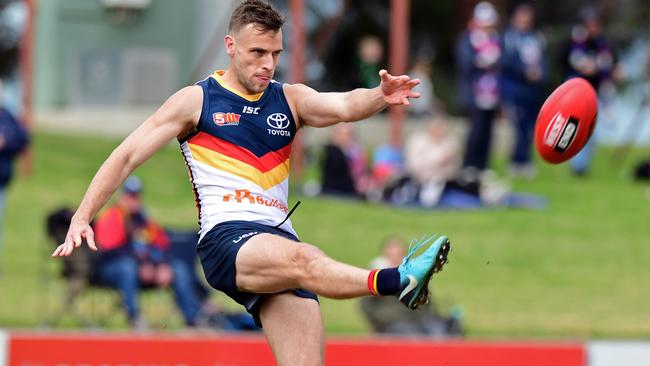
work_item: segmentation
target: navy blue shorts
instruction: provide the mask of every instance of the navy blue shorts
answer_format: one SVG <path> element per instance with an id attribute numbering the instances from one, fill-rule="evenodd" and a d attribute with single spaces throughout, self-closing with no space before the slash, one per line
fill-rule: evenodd
<path id="1" fill-rule="evenodd" d="M 217 225 L 208 232 L 199 243 L 197 247 L 198 254 L 208 283 L 214 288 L 225 293 L 234 300 L 245 307 L 253 316 L 257 325 L 261 326 L 259 315 L 259 308 L 265 298 L 265 294 L 261 294 L 239 291 L 236 285 L 236 257 L 239 250 L 247 240 L 256 235 L 266 233 L 277 235 L 298 242 L 298 238 L 291 234 L 280 229 L 248 221 L 229 221 Z M 299 297 L 313 299 L 318 301 L 316 294 L 303 289 L 294 289 L 290 291 Z"/>

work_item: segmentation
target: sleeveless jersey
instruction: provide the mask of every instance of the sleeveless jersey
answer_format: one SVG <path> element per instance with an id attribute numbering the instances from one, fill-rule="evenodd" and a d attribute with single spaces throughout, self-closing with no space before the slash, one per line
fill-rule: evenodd
<path id="1" fill-rule="evenodd" d="M 227 86 L 221 78 L 223 71 L 218 71 L 198 84 L 203 90 L 203 106 L 196 133 L 180 141 L 182 153 L 188 167 L 199 213 L 200 239 L 216 225 L 225 221 L 242 220 L 273 226 L 280 224 L 288 214 L 288 184 L 291 147 L 297 128 L 282 88 L 282 84 L 272 81 L 264 92 L 254 95 L 245 95 Z M 287 220 L 279 228 L 295 235 L 291 222 Z"/>

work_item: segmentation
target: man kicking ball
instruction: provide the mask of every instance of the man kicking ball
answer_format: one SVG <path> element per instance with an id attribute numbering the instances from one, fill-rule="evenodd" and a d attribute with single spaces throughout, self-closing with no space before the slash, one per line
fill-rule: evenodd
<path id="1" fill-rule="evenodd" d="M 450 244 L 445 236 L 425 237 L 414 243 L 399 267 L 370 271 L 334 261 L 313 245 L 300 242 L 288 217 L 288 180 L 291 143 L 298 129 L 303 126 L 324 127 L 338 123 L 362 120 L 391 105 L 409 105 L 409 99 L 420 96 L 412 90 L 419 82 L 406 76 L 394 76 L 380 70 L 380 85 L 373 89 L 358 89 L 344 93 L 320 93 L 302 84 L 282 84 L 272 80 L 282 48 L 282 16 L 264 0 L 244 0 L 233 12 L 224 44 L 231 63 L 226 70 L 219 70 L 204 80 L 179 90 L 117 147 L 97 172 L 72 220 L 65 242 L 54 251 L 53 256 L 67 256 L 85 240 L 92 249 L 97 249 L 89 222 L 131 172 L 172 139 L 177 137 L 189 172 L 199 212 L 200 236 L 197 248 L 206 277 L 211 286 L 227 294 L 247 309 L 262 327 L 279 365 L 322 365 L 324 344 L 323 325 L 316 294 L 339 299 L 366 296 L 397 296 L 408 308 L 415 309 L 428 300 L 428 281 L 446 262 Z"/>

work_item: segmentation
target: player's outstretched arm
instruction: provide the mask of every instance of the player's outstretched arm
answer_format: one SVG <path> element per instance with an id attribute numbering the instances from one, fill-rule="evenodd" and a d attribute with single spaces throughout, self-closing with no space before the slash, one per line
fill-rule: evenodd
<path id="1" fill-rule="evenodd" d="M 88 189 L 80 205 L 72 219 L 65 241 L 53 252 L 52 257 L 69 256 L 75 248 L 80 246 L 84 238 L 91 249 L 97 250 L 93 231 L 90 226 L 90 222 L 96 213 L 107 201 L 129 174 L 145 161 L 155 152 L 176 137 L 183 137 L 193 130 L 198 122 L 202 107 L 203 93 L 199 86 L 191 86 L 180 90 L 169 98 L 159 109 L 134 131 L 116 148 L 102 165 L 92 180 Z"/>
<path id="2" fill-rule="evenodd" d="M 343 93 L 320 93 L 302 84 L 289 85 L 286 90 L 295 107 L 296 116 L 301 124 L 317 127 L 325 127 L 341 122 L 350 122 L 362 120 L 380 111 L 389 105 L 409 105 L 409 98 L 417 98 L 421 95 L 412 89 L 421 82 L 417 79 L 411 79 L 408 75 L 395 76 L 391 75 L 385 70 L 381 70 L 379 74 L 381 81 L 378 87 L 371 89 L 357 89 Z"/>

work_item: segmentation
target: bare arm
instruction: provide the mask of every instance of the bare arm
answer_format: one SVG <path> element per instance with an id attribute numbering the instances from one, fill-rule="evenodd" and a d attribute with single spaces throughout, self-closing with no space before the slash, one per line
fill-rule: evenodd
<path id="1" fill-rule="evenodd" d="M 174 138 L 186 135 L 195 128 L 200 115 L 203 97 L 201 88 L 197 86 L 191 86 L 180 90 L 168 99 L 159 109 L 134 131 L 116 148 L 102 165 L 92 180 L 84 197 L 72 220 L 65 242 L 54 251 L 53 256 L 67 256 L 71 254 L 75 247 L 79 247 L 85 237 L 91 249 L 97 250 L 94 240 L 94 234 L 88 223 L 127 177 L 134 170 L 158 150 Z"/>
<path id="2" fill-rule="evenodd" d="M 418 98 L 420 94 L 411 90 L 420 83 L 418 79 L 411 79 L 407 75 L 393 76 L 382 70 L 379 74 L 381 81 L 380 86 L 372 89 L 357 89 L 343 93 L 320 93 L 302 84 L 287 85 L 286 91 L 294 110 L 295 116 L 300 123 L 314 127 L 326 127 L 341 122 L 350 122 L 362 120 L 380 111 L 389 105 L 409 105 L 409 98 Z"/>

